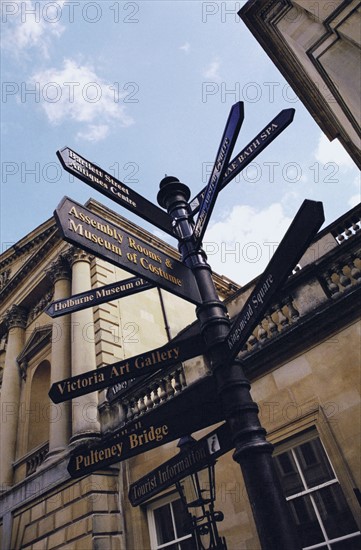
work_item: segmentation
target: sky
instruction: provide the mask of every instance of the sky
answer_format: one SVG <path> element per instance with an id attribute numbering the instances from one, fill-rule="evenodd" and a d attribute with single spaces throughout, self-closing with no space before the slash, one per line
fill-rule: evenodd
<path id="1" fill-rule="evenodd" d="M 160 180 L 166 175 L 174 175 L 189 186 L 192 198 L 207 184 L 230 109 L 236 101 L 244 101 L 245 118 L 232 157 L 246 145 L 283 109 L 295 108 L 293 123 L 219 194 L 203 242 L 210 264 L 214 271 L 243 285 L 262 272 L 305 198 L 323 202 L 327 226 L 360 201 L 360 186 L 357 167 L 338 142 L 329 142 L 301 102 L 237 15 L 244 2 L 160 1 L 16 1 L 2 0 L 1 78 L 2 82 L 1 118 L 1 253 L 50 217 L 64 195 L 83 204 L 91 197 L 175 246 L 176 241 L 64 171 L 56 158 L 56 151 L 67 146 L 113 175 L 155 204 Z"/>

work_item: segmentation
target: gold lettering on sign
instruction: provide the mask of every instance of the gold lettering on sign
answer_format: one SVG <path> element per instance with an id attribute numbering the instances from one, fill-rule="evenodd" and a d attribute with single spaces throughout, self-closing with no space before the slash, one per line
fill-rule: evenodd
<path id="1" fill-rule="evenodd" d="M 140 261 L 141 266 L 146 270 L 149 271 L 154 274 L 165 279 L 178 286 L 182 286 L 182 280 L 166 272 L 161 268 L 159 266 L 155 266 L 151 263 L 145 258 L 141 258 Z"/>
<path id="2" fill-rule="evenodd" d="M 130 449 L 140 446 L 144 445 L 151 442 L 156 441 L 158 442 L 163 440 L 164 436 L 168 434 L 168 425 L 164 425 L 156 428 L 152 426 L 147 430 L 143 430 L 142 434 L 131 434 L 128 436 L 129 438 Z"/>
<path id="3" fill-rule="evenodd" d="M 147 248 L 140 244 L 136 242 L 134 238 L 128 237 L 128 244 L 130 248 L 134 249 L 155 261 L 159 262 L 157 263 L 162 263 L 162 261 L 159 255 L 154 253 L 154 252 L 147 249 Z"/>
<path id="4" fill-rule="evenodd" d="M 123 443 L 121 442 L 109 446 L 99 450 L 95 449 L 90 450 L 89 455 L 83 454 L 79 454 L 76 458 L 75 463 L 75 467 L 76 471 L 97 464 L 102 461 L 110 459 L 114 457 L 121 457 L 123 448 Z"/>
<path id="5" fill-rule="evenodd" d="M 179 356 L 180 347 L 177 347 L 166 350 L 159 350 L 153 351 L 148 354 L 145 354 L 136 358 L 135 363 L 135 367 L 138 369 L 142 369 L 142 368 L 160 364 L 163 362 L 174 359 L 175 362 Z"/>

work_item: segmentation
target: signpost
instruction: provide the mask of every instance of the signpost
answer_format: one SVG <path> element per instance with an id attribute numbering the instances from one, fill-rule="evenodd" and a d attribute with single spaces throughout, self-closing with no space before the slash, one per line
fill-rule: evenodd
<path id="1" fill-rule="evenodd" d="M 132 295 L 137 293 L 155 287 L 150 282 L 146 281 L 139 277 L 133 277 L 128 279 L 100 287 L 98 287 L 92 290 L 77 294 L 65 299 L 55 301 L 49 304 L 44 310 L 50 317 L 54 318 L 87 308 L 96 306 L 106 302 Z"/>
<path id="2" fill-rule="evenodd" d="M 200 304 L 200 295 L 191 270 L 182 263 L 160 251 L 151 244 L 141 239 L 137 236 L 95 214 L 90 210 L 65 196 L 54 213 L 57 224 L 65 240 L 101 258 L 175 294 L 180 297 L 196 304 Z"/>
<path id="3" fill-rule="evenodd" d="M 322 203 L 305 201 L 242 310 L 231 328 L 226 305 L 219 300 L 213 281 L 211 269 L 199 248 L 219 191 L 226 185 L 290 124 L 294 115 L 294 109 L 283 110 L 232 161 L 228 163 L 243 117 L 243 111 L 240 103 L 232 108 L 221 142 L 209 183 L 189 204 L 190 189 L 176 178 L 167 177 L 162 180 L 158 197 L 158 204 L 167 210 L 167 214 L 127 188 L 121 182 L 67 148 L 57 153 L 64 168 L 104 194 L 177 238 L 182 262 L 173 259 L 151 245 L 65 197 L 54 214 L 64 239 L 144 279 L 196 304 L 201 333 L 184 340 L 174 339 L 165 346 L 123 361 L 53 384 L 49 394 L 56 403 L 99 389 L 128 382 L 177 362 L 204 353 L 211 364 L 213 374 L 194 383 L 173 398 L 106 436 L 98 445 L 77 447 L 70 457 L 68 468 L 71 477 L 80 477 L 226 419 L 225 441 L 214 454 L 234 446 L 233 457 L 241 466 L 262 548 L 276 548 L 280 550 L 294 550 L 299 548 L 289 508 L 284 497 L 271 457 L 273 447 L 266 439 L 258 417 L 258 408 L 250 394 L 250 385 L 243 372 L 242 363 L 236 356 L 254 328 L 261 320 L 274 297 L 310 243 L 323 221 Z M 176 457 L 147 476 L 142 485 L 133 486 L 131 495 L 134 505 L 177 481 L 179 476 L 203 465 L 203 460 L 209 459 L 204 442 L 199 440 L 199 455 Z M 195 228 L 190 217 L 200 210 Z"/>
<path id="4" fill-rule="evenodd" d="M 181 452 L 177 455 L 150 472 L 129 487 L 129 499 L 133 507 L 143 503 L 192 473 L 201 469 L 211 461 L 215 460 L 232 449 L 232 446 L 230 430 L 227 424 L 222 425 L 194 443 L 190 449 Z"/>
<path id="5" fill-rule="evenodd" d="M 305 200 L 271 259 L 241 311 L 234 322 L 226 339 L 228 362 L 236 357 L 258 323 L 262 320 L 269 305 L 293 269 L 308 247 L 324 221 L 323 207 L 321 202 Z"/>
<path id="6" fill-rule="evenodd" d="M 141 217 L 174 237 L 170 218 L 168 214 L 124 184 L 124 183 L 89 161 L 68 147 L 65 147 L 56 153 L 64 169 L 93 188 L 125 208 Z"/>
<path id="7" fill-rule="evenodd" d="M 205 351 L 205 345 L 200 333 L 187 339 L 172 340 L 167 344 L 161 347 L 145 352 L 133 357 L 90 371 L 86 373 L 53 383 L 49 392 L 49 396 L 54 403 L 58 403 L 90 393 L 94 391 L 103 389 L 118 383 L 122 383 L 133 378 L 142 377 L 146 375 L 152 374 L 158 370 L 189 359 L 198 355 L 202 355 Z"/>
<path id="8" fill-rule="evenodd" d="M 241 126 L 244 118 L 244 113 L 243 102 L 237 102 L 231 109 L 219 147 L 214 165 L 202 202 L 196 224 L 194 228 L 193 235 L 197 246 L 199 246 L 203 238 L 204 233 L 208 224 L 216 199 L 217 195 L 225 173 Z"/>
<path id="9" fill-rule="evenodd" d="M 78 447 L 71 457 L 68 466 L 71 477 L 80 477 L 115 463 L 120 462 L 184 436 L 190 432 L 194 432 L 216 423 L 222 421 L 222 411 L 219 402 L 216 397 L 215 382 L 213 376 L 207 376 L 185 389 L 180 393 L 160 406 L 146 413 L 139 419 L 134 420 L 125 427 L 117 430 L 110 436 L 104 438 L 98 445 Z"/>
<path id="10" fill-rule="evenodd" d="M 265 432 L 260 423 L 258 415 L 258 408 L 252 399 L 250 392 L 250 385 L 243 372 L 242 363 L 232 355 L 225 354 L 225 341 L 229 332 L 229 321 L 226 307 L 217 297 L 210 269 L 204 257 L 196 246 L 193 238 L 193 226 L 189 219 L 189 189 L 176 178 L 166 177 L 161 181 L 158 196 L 158 203 L 172 215 L 179 242 L 179 249 L 186 264 L 191 267 L 203 299 L 202 305 L 197 308 L 197 315 L 200 322 L 202 334 L 207 345 L 207 356 L 211 363 L 224 417 L 232 430 L 232 440 L 235 447 L 233 458 L 241 467 L 249 499 L 251 503 L 262 548 L 276 548 L 280 550 L 294 550 L 300 548 L 289 507 L 284 497 L 271 455 L 274 447 L 266 440 Z M 292 262 L 287 271 L 287 275 L 304 252 L 302 246 L 298 246 L 299 257 L 290 251 L 289 258 Z M 312 234 L 307 233 L 307 239 L 312 239 L 318 229 L 315 224 Z M 307 248 L 306 239 L 301 233 L 300 239 Z M 272 285 L 273 273 L 267 280 L 268 286 Z M 291 239 L 290 244 L 296 243 Z"/>

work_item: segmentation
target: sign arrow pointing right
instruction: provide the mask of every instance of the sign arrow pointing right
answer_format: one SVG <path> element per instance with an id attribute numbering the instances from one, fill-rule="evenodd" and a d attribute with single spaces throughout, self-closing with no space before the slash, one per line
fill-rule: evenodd
<path id="1" fill-rule="evenodd" d="M 226 171 L 220 186 L 220 191 L 257 157 L 259 153 L 267 147 L 292 121 L 294 117 L 295 110 L 291 108 L 283 110 L 239 153 L 229 164 Z M 200 208 L 201 204 L 206 193 L 206 187 L 191 200 L 190 205 L 193 215 L 197 213 Z"/>
<path id="2" fill-rule="evenodd" d="M 226 353 L 229 361 L 236 357 L 256 326 L 263 318 L 268 307 L 278 291 L 308 247 L 324 221 L 323 207 L 321 202 L 305 200 L 296 215 L 289 228 L 251 294 L 234 322 L 226 339 Z"/>

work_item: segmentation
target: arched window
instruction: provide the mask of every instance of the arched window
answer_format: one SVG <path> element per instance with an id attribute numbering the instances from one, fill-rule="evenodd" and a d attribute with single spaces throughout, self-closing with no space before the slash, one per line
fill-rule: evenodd
<path id="1" fill-rule="evenodd" d="M 48 395 L 50 384 L 50 364 L 48 360 L 43 360 L 36 368 L 31 381 L 31 385 L 29 405 L 28 416 L 28 437 L 27 450 L 30 451 L 49 440 L 49 409 L 50 401 Z"/>

